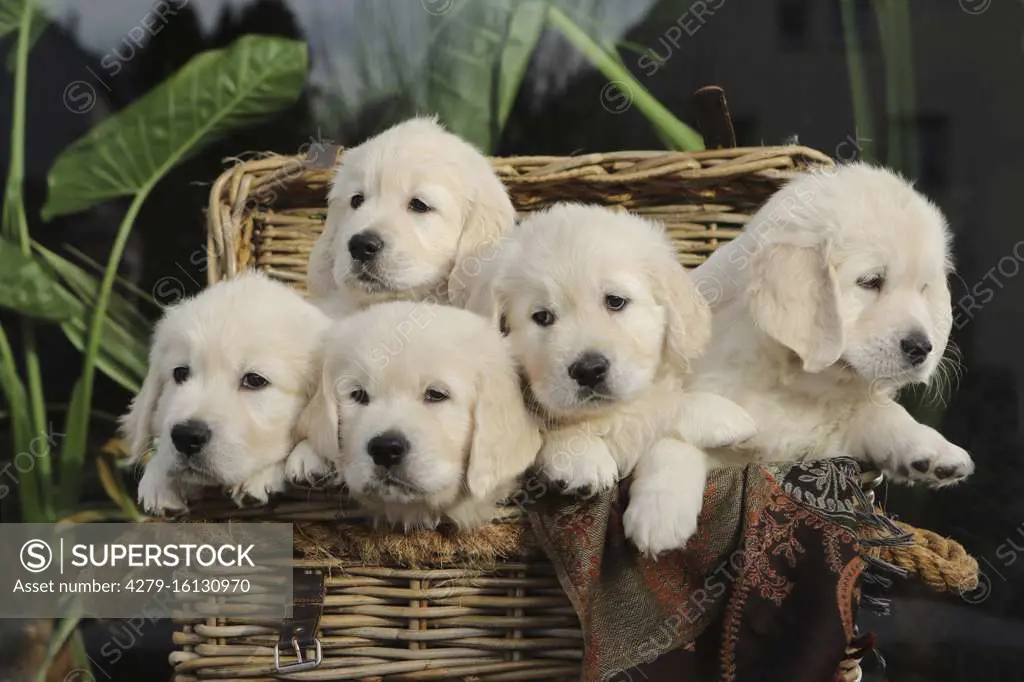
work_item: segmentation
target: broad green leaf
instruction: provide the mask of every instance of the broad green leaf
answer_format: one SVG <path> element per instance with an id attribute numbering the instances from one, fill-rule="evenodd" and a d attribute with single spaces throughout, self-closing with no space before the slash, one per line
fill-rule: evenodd
<path id="1" fill-rule="evenodd" d="M 98 125 L 63 152 L 48 175 L 49 194 L 43 212 L 44 219 L 85 210 L 105 200 L 144 192 L 178 162 L 192 155 L 223 134 L 269 117 L 295 101 L 304 87 L 308 58 L 305 43 L 262 36 L 246 36 L 224 49 L 205 52 L 193 58 L 174 75 L 121 112 Z"/>
<path id="2" fill-rule="evenodd" d="M 147 370 L 148 345 L 152 327 L 148 319 L 133 301 L 128 300 L 115 291 L 111 293 L 110 303 L 102 334 L 102 338 L 97 359 L 97 368 L 131 393 L 138 392 Z M 93 275 L 83 269 L 35 243 L 35 248 L 40 257 L 66 287 L 62 293 L 69 299 L 76 312 L 60 326 L 67 337 L 80 352 L 85 349 L 90 312 L 95 304 L 99 283 Z"/>
<path id="3" fill-rule="evenodd" d="M 449 128 L 487 152 L 494 148 L 520 87 L 522 79 L 545 22 L 547 2 L 523 2 L 519 0 L 453 0 L 449 10 L 432 17 L 431 39 L 425 64 L 427 84 L 420 109 L 438 115 Z"/>
<path id="4" fill-rule="evenodd" d="M 74 308 L 61 293 L 59 285 L 41 266 L 36 260 L 29 256 L 25 256 L 18 247 L 6 239 L 0 239 L 0 306 L 30 317 L 55 322 L 62 322 L 71 318 L 75 312 Z"/>

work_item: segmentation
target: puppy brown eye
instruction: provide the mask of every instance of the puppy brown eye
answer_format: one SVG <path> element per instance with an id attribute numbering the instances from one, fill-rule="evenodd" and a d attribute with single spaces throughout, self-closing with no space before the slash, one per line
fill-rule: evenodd
<path id="1" fill-rule="evenodd" d="M 267 387 L 270 383 L 268 379 L 257 373 L 253 372 L 250 372 L 243 375 L 240 385 L 242 389 L 253 390 L 259 390 Z"/>
<path id="2" fill-rule="evenodd" d="M 173 369 L 172 376 L 176 384 L 182 384 L 190 377 L 190 368 L 187 366 L 178 366 Z"/>
<path id="3" fill-rule="evenodd" d="M 369 397 L 365 390 L 361 388 L 355 388 L 350 394 L 350 398 L 355 402 L 361 405 L 368 405 L 370 401 Z"/>
<path id="4" fill-rule="evenodd" d="M 605 298 L 605 304 L 608 310 L 613 311 L 620 311 L 628 305 L 629 300 L 623 297 L 612 295 L 607 295 Z"/>
<path id="5" fill-rule="evenodd" d="M 437 403 L 445 401 L 450 397 L 448 393 L 442 390 L 433 388 L 428 388 L 423 395 L 426 402 Z"/>
<path id="6" fill-rule="evenodd" d="M 431 211 L 431 207 L 420 199 L 418 198 L 413 198 L 409 203 L 409 209 L 416 213 L 426 213 Z"/>
<path id="7" fill-rule="evenodd" d="M 868 290 L 879 291 L 884 287 L 885 279 L 883 275 L 879 273 L 872 273 L 861 277 L 857 281 L 857 285 Z"/>
<path id="8" fill-rule="evenodd" d="M 361 193 L 357 193 L 352 196 L 350 201 L 350 205 L 352 209 L 358 209 L 364 202 L 364 195 Z"/>
<path id="9" fill-rule="evenodd" d="M 552 325 L 556 320 L 555 314 L 549 310 L 544 310 L 536 311 L 530 318 L 538 325 L 542 327 L 547 327 Z"/>

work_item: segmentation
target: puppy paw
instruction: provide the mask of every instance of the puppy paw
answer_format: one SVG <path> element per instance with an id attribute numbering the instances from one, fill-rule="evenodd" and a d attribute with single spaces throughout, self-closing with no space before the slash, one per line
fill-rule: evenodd
<path id="1" fill-rule="evenodd" d="M 732 401 L 719 395 L 703 392 L 691 392 L 682 397 L 678 422 L 678 433 L 683 441 L 701 448 L 718 448 L 736 445 L 752 438 L 757 432 L 756 422 L 748 412 Z"/>
<path id="2" fill-rule="evenodd" d="M 244 506 L 247 500 L 259 504 L 267 504 L 271 495 L 283 491 L 285 486 L 285 477 L 283 465 L 277 464 L 265 468 L 258 472 L 247 480 L 231 488 L 231 497 L 239 507 Z"/>
<path id="3" fill-rule="evenodd" d="M 148 469 L 140 481 L 138 491 L 138 501 L 147 514 L 158 516 L 180 512 L 187 510 L 187 505 L 177 490 L 172 486 L 168 477 L 151 473 Z"/>
<path id="4" fill-rule="evenodd" d="M 962 448 L 949 442 L 938 433 L 930 429 L 922 429 L 920 437 L 914 442 L 889 455 L 884 461 L 879 463 L 884 471 L 897 482 L 913 483 L 922 483 L 931 487 L 944 487 L 956 484 L 964 480 L 974 472 L 974 464 L 968 452 Z"/>
<path id="5" fill-rule="evenodd" d="M 288 457 L 285 463 L 285 475 L 287 480 L 298 483 L 312 485 L 322 482 L 327 478 L 331 477 L 334 473 L 331 463 L 317 453 L 306 439 L 297 444 Z"/>
<path id="6" fill-rule="evenodd" d="M 602 439 L 585 437 L 583 446 L 560 439 L 544 442 L 539 455 L 540 468 L 544 476 L 554 484 L 561 492 L 585 497 L 610 489 L 617 483 L 619 476 L 618 466 Z"/>
<path id="7" fill-rule="evenodd" d="M 703 498 L 689 499 L 689 496 L 670 491 L 645 491 L 631 494 L 630 500 L 623 517 L 625 535 L 643 555 L 653 558 L 663 552 L 683 548 L 691 536 L 695 533 Z"/>

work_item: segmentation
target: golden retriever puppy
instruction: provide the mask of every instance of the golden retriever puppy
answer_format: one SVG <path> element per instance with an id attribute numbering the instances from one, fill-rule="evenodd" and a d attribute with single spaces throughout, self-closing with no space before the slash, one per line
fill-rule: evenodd
<path id="1" fill-rule="evenodd" d="M 492 258 L 500 236 L 515 222 L 515 212 L 505 189 L 486 158 L 466 141 L 444 130 L 433 118 L 416 118 L 397 125 L 346 152 L 332 182 L 325 229 L 313 248 L 308 267 L 308 287 L 314 302 L 335 318 L 376 303 L 392 300 L 428 301 L 461 305 L 465 289 L 464 274 L 479 269 L 478 259 Z"/>
<path id="2" fill-rule="evenodd" d="M 698 287 L 714 304 L 714 342 L 695 366 L 695 387 L 725 395 L 745 407 L 759 425 L 758 434 L 748 442 L 712 453 L 724 462 L 807 460 L 848 454 L 875 464 L 896 480 L 944 485 L 959 481 L 974 471 L 970 455 L 929 427 L 916 422 L 893 398 L 899 387 L 932 379 L 943 357 L 953 319 L 947 277 L 952 268 L 948 227 L 940 210 L 893 172 L 861 163 L 805 175 L 778 191 L 752 219 L 740 238 L 722 248 L 694 273 Z"/>
<path id="3" fill-rule="evenodd" d="M 490 316 L 501 325 L 527 384 L 527 399 L 543 425 L 544 442 L 538 462 L 546 476 L 568 492 L 587 494 L 608 488 L 632 472 L 629 505 L 624 518 L 626 535 L 646 554 L 682 547 L 695 529 L 706 480 L 705 447 L 732 443 L 750 437 L 755 426 L 745 412 L 721 397 L 683 392 L 684 381 L 692 361 L 701 353 L 710 335 L 710 313 L 686 274 L 661 226 L 632 215 L 593 206 L 561 204 L 529 217 L 510 233 L 510 240 L 484 276 L 476 281 L 468 306 Z"/>
<path id="4" fill-rule="evenodd" d="M 327 335 L 321 388 L 303 416 L 304 427 L 320 453 L 337 458 L 337 467 L 352 496 L 377 519 L 409 527 L 433 527 L 446 518 L 465 530 L 493 519 L 496 504 L 514 492 L 518 477 L 534 462 L 540 445 L 539 432 L 522 402 L 517 373 L 500 335 L 486 319 L 462 309 L 426 303 L 393 302 L 376 305 L 334 323 Z"/>
<path id="5" fill-rule="evenodd" d="M 296 447 L 295 428 L 300 414 L 318 386 L 321 338 L 330 321 L 322 312 L 289 287 L 254 272 L 218 284 L 167 310 L 155 329 L 147 377 L 121 423 L 131 456 L 137 461 L 155 444 L 155 453 L 149 459 L 139 486 L 139 501 L 148 513 L 184 510 L 190 496 L 204 486 L 214 485 L 229 488 L 238 503 L 246 496 L 264 502 L 289 479 L 304 479 L 326 474 L 329 467 L 306 446 Z"/>

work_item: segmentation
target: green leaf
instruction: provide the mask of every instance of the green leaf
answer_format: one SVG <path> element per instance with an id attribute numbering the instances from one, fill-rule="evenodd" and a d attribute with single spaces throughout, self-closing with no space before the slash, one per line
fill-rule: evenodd
<path id="1" fill-rule="evenodd" d="M 131 393 L 138 392 L 147 370 L 148 344 L 152 329 L 150 321 L 134 301 L 129 300 L 115 291 L 111 295 L 108 315 L 105 320 L 96 366 L 105 374 Z M 95 276 L 69 261 L 35 243 L 35 250 L 54 274 L 67 287 L 62 294 L 68 298 L 75 311 L 74 315 L 60 326 L 68 338 L 79 351 L 85 350 L 90 312 L 95 304 L 99 284 Z M 152 303 L 148 297 L 141 297 L 148 304 Z"/>
<path id="2" fill-rule="evenodd" d="M 513 105 L 531 56 L 544 27 L 547 3 L 516 0 L 456 0 L 448 11 L 432 18 L 432 35 L 425 62 L 427 86 L 419 109 L 438 115 L 449 128 L 485 151 L 493 150 Z"/>
<path id="3" fill-rule="evenodd" d="M 296 101 L 304 86 L 308 63 L 307 48 L 303 42 L 260 36 L 245 36 L 225 49 L 209 51 L 196 56 L 166 81 L 116 115 L 102 122 L 63 152 L 48 175 L 49 194 L 43 210 L 44 219 L 81 211 L 112 198 L 137 194 L 149 188 L 173 166 L 226 133 L 269 117 Z"/>
<path id="4" fill-rule="evenodd" d="M 59 514 L 67 513 L 77 506 L 87 443 L 91 396 L 87 395 L 83 385 L 83 378 L 79 378 L 74 385 L 64 427 L 64 437 L 60 454 L 61 474 L 59 482 L 59 497 L 57 508 Z"/>
<path id="5" fill-rule="evenodd" d="M 10 309 L 30 317 L 55 322 L 62 322 L 71 318 L 75 313 L 74 309 L 62 295 L 59 286 L 32 256 L 25 256 L 18 247 L 6 239 L 0 239 L 0 307 Z"/>
<path id="6" fill-rule="evenodd" d="M 14 452 L 28 451 L 30 442 L 31 423 L 29 417 L 28 401 L 25 386 L 17 371 L 16 362 L 8 339 L 2 325 L 0 325 L 0 385 L 9 407 L 12 426 L 13 444 Z"/>

